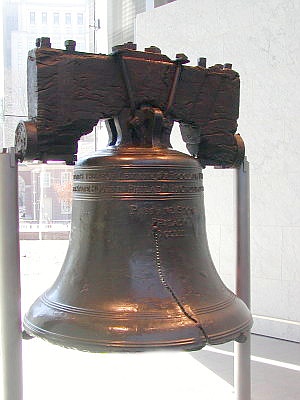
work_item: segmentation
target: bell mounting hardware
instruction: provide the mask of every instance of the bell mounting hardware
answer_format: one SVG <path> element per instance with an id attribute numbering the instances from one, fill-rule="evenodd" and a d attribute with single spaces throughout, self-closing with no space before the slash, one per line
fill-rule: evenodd
<path id="1" fill-rule="evenodd" d="M 239 166 L 244 159 L 244 146 L 241 137 L 236 134 L 239 105 L 239 74 L 231 69 L 231 64 L 219 64 L 206 68 L 206 58 L 199 58 L 197 66 L 187 66 L 188 58 L 183 54 L 177 54 L 175 61 L 163 55 L 157 47 L 151 46 L 143 52 L 136 50 L 136 45 L 130 42 L 113 48 L 111 55 L 82 53 L 75 51 L 75 41 L 69 40 L 65 42 L 66 50 L 52 49 L 49 38 L 41 38 L 36 41 L 38 47 L 28 53 L 28 100 L 29 120 L 20 122 L 16 131 L 16 151 L 19 159 L 56 160 L 64 160 L 69 164 L 76 162 L 77 142 L 81 136 L 91 132 L 99 120 L 105 120 L 110 134 L 110 144 L 113 145 L 170 147 L 169 139 L 174 121 L 179 122 L 183 140 L 187 145 L 189 152 L 199 160 L 202 166 L 211 165 L 227 168 Z M 146 127 L 153 124 L 153 138 Z"/>

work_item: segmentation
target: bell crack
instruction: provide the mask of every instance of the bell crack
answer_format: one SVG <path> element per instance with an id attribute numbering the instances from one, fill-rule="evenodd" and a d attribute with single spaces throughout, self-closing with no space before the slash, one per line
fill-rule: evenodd
<path id="1" fill-rule="evenodd" d="M 153 233 L 155 245 L 155 252 L 156 266 L 159 278 L 161 283 L 169 292 L 180 309 L 185 316 L 196 324 L 199 328 L 205 339 L 205 343 L 208 344 L 208 337 L 201 323 L 195 318 L 187 312 L 183 304 L 182 304 L 172 288 L 167 282 L 164 274 L 162 265 L 161 265 L 159 245 L 159 230 L 156 225 L 153 225 Z"/>

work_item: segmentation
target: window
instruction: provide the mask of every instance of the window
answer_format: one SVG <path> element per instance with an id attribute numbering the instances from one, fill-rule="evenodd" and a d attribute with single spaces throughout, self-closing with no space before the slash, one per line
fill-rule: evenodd
<path id="1" fill-rule="evenodd" d="M 66 13 L 65 16 L 65 24 L 70 25 L 71 23 L 71 13 Z"/>
<path id="2" fill-rule="evenodd" d="M 71 202 L 67 200 L 62 200 L 60 201 L 61 209 L 61 214 L 70 214 L 71 212 Z"/>
<path id="3" fill-rule="evenodd" d="M 59 24 L 59 13 L 54 13 L 53 16 L 53 23 L 55 24 Z"/>
<path id="4" fill-rule="evenodd" d="M 83 25 L 83 14 L 82 13 L 78 13 L 77 16 L 77 24 L 79 25 Z"/>
<path id="5" fill-rule="evenodd" d="M 51 185 L 50 172 L 46 172 L 42 171 L 41 174 L 41 181 L 44 188 L 50 188 Z"/>
<path id="6" fill-rule="evenodd" d="M 19 176 L 18 181 L 18 200 L 19 210 L 23 212 L 25 209 L 25 194 L 26 186 L 24 178 L 21 176 Z"/>
<path id="7" fill-rule="evenodd" d="M 61 185 L 63 185 L 67 183 L 71 182 L 72 178 L 72 176 L 71 172 L 62 172 L 61 175 Z"/>
<path id="8" fill-rule="evenodd" d="M 46 12 L 42 12 L 42 24 L 47 24 L 47 13 Z"/>
<path id="9" fill-rule="evenodd" d="M 30 24 L 35 24 L 35 12 L 30 12 Z"/>

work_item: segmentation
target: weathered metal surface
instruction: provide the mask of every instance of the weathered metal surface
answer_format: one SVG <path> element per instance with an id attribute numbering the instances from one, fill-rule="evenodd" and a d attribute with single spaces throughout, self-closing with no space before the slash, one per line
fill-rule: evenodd
<path id="1" fill-rule="evenodd" d="M 187 66 L 188 58 L 183 54 L 177 54 L 175 61 L 161 54 L 159 49 L 153 46 L 147 48 L 145 52 L 137 51 L 135 44 L 129 43 L 116 47 L 112 55 L 94 54 L 75 52 L 75 41 L 66 41 L 66 50 L 51 49 L 50 41 L 43 38 L 38 42 L 44 45 L 29 52 L 28 61 L 28 105 L 30 121 L 36 125 L 37 142 L 38 148 L 35 158 L 43 160 L 60 159 L 73 163 L 76 158 L 77 142 L 81 136 L 90 132 L 100 119 L 114 121 L 123 145 L 145 145 L 147 139 L 138 137 L 143 133 L 135 127 L 142 124 L 139 116 L 143 107 L 160 110 L 163 114 L 162 135 L 165 139 L 165 144 L 170 146 L 169 137 L 173 122 L 177 121 L 184 126 L 188 126 L 196 132 L 198 139 L 197 154 L 192 153 L 201 160 L 202 165 L 219 165 L 225 167 L 231 167 L 240 164 L 241 150 L 233 136 L 236 131 L 239 106 L 239 74 L 231 69 L 230 64 L 213 66 L 207 69 L 203 58 L 199 60 L 198 66 Z M 31 158 L 33 152 L 29 150 L 25 152 L 25 157 Z M 202 137 L 205 137 L 205 145 L 202 149 Z M 183 135 L 183 139 L 190 145 L 186 135 Z"/>
<path id="2" fill-rule="evenodd" d="M 29 103 L 30 121 L 19 125 L 16 136 L 19 149 L 19 158 L 60 159 L 73 163 L 78 139 L 90 131 L 99 119 L 106 119 L 110 147 L 76 163 L 74 174 L 72 224 L 69 248 L 62 270 L 53 286 L 32 305 L 24 320 L 25 331 L 30 335 L 39 336 L 56 344 L 88 351 L 137 351 L 159 349 L 178 349 L 197 350 L 208 344 L 218 344 L 233 340 L 242 340 L 252 324 L 251 314 L 243 302 L 227 289 L 218 276 L 210 256 L 207 242 L 203 199 L 202 166 L 209 165 L 232 167 L 240 164 L 244 156 L 243 143 L 236 131 L 239 101 L 239 78 L 236 72 L 218 65 L 207 69 L 203 58 L 197 67 L 186 66 L 187 56 L 179 53 L 174 61 L 161 54 L 159 49 L 152 47 L 143 52 L 136 51 L 134 43 L 116 47 L 112 56 L 76 53 L 73 42 L 68 41 L 66 51 L 51 49 L 48 41 L 40 40 L 47 45 L 31 52 L 29 59 Z M 174 121 L 179 121 L 183 139 L 194 158 L 171 149 L 170 136 Z"/>
<path id="3" fill-rule="evenodd" d="M 202 170 L 200 164 L 191 157 L 170 149 L 160 148 L 119 148 L 106 149 L 78 162 L 74 171 L 74 192 L 71 236 L 68 252 L 61 272 L 53 286 L 36 301 L 27 314 L 24 321 L 26 331 L 56 344 L 88 351 L 139 351 L 161 349 L 176 349 L 197 350 L 208 344 L 218 344 L 233 340 L 242 340 L 243 334 L 250 329 L 252 322 L 250 313 L 244 303 L 225 287 L 218 275 L 211 259 L 207 243 L 203 198 Z"/>

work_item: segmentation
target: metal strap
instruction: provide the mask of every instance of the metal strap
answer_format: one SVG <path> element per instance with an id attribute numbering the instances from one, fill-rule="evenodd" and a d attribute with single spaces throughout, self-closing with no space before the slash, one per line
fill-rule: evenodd
<path id="1" fill-rule="evenodd" d="M 117 58 L 118 57 L 121 67 L 123 78 L 127 92 L 130 104 L 130 108 L 133 114 L 135 113 L 136 108 L 136 104 L 134 98 L 134 94 L 130 80 L 129 73 L 126 62 L 121 53 L 116 53 Z"/>

